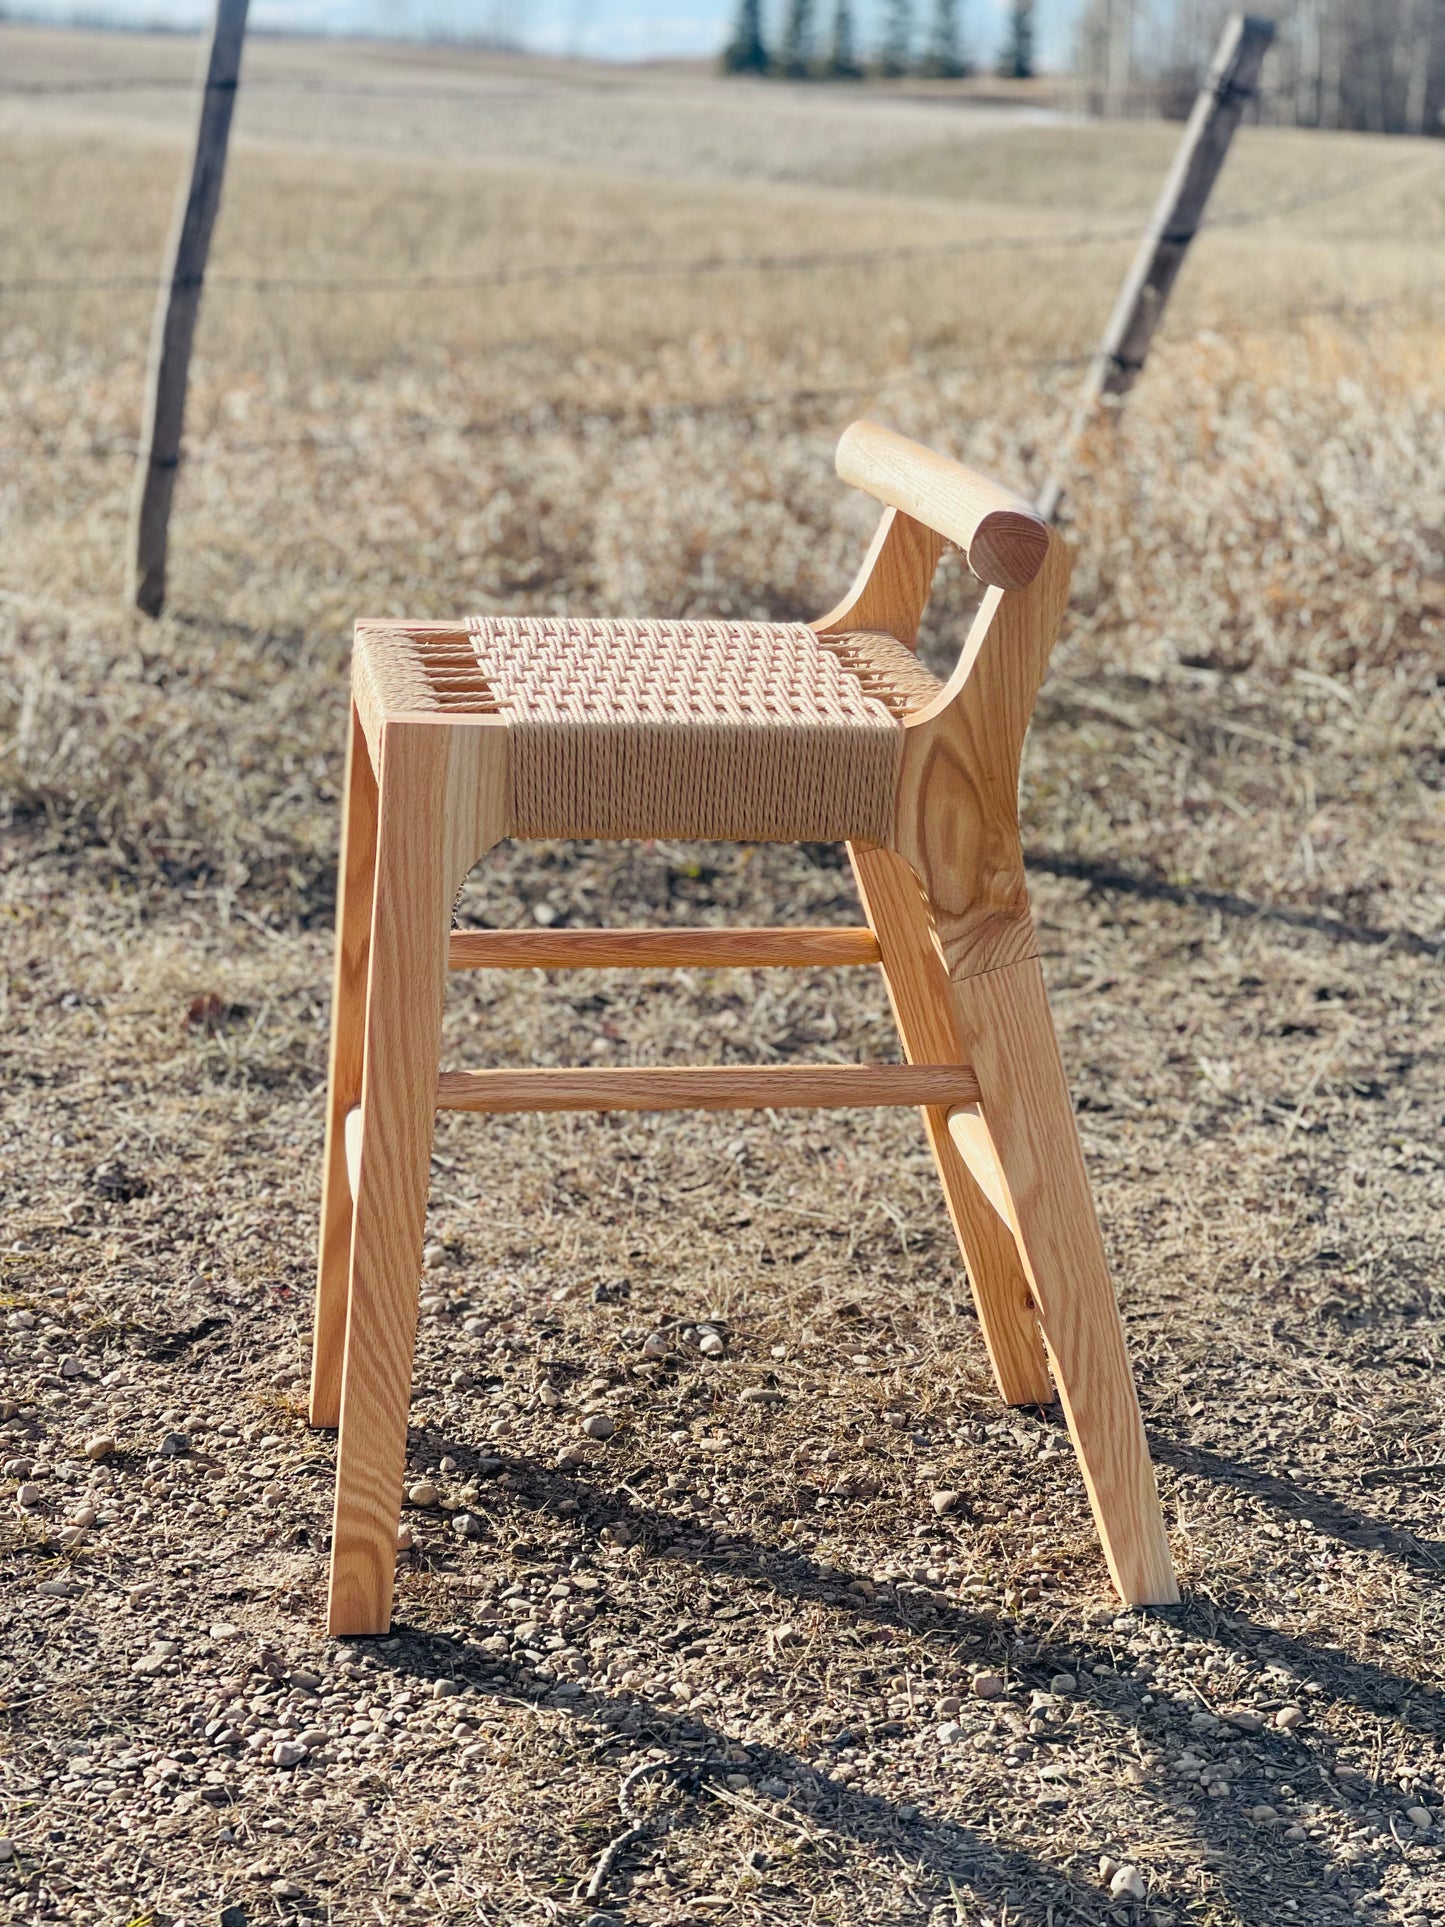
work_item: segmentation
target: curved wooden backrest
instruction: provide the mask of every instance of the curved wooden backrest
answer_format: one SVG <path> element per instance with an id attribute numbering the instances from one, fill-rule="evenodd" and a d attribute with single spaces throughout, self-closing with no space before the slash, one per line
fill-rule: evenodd
<path id="1" fill-rule="evenodd" d="M 1039 575 L 1049 548 L 1049 526 L 1033 507 L 1007 489 L 897 433 L 862 420 L 846 429 L 837 447 L 836 466 L 840 478 L 959 546 L 974 574 L 986 585 L 1005 590 L 1023 590 Z"/>

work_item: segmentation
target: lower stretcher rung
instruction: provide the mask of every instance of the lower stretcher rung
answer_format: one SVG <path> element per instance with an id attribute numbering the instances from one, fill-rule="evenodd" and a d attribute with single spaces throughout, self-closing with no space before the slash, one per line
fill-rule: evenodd
<path id="1" fill-rule="evenodd" d="M 971 1067 L 952 1065 L 796 1065 L 787 1066 L 537 1069 L 442 1072 L 438 1085 L 438 1109 L 479 1112 L 644 1111 L 921 1106 L 950 1108 L 978 1102 L 979 1088 Z"/>

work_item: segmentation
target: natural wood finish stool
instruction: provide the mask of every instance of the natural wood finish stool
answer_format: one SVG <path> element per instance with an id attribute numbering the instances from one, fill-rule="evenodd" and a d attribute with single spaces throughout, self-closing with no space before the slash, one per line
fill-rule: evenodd
<path id="1" fill-rule="evenodd" d="M 842 437 L 838 474 L 887 506 L 853 590 L 832 614 L 809 626 L 488 618 L 450 625 L 358 625 L 345 797 L 311 1423 L 340 1428 L 329 1616 L 332 1634 L 384 1633 L 390 1618 L 435 1111 L 612 1110 L 885 1104 L 921 1106 L 1001 1395 L 1013 1405 L 1062 1401 L 1113 1581 L 1128 1603 L 1172 1603 L 1178 1594 L 1131 1374 L 1043 983 L 1020 849 L 1016 794 L 1023 739 L 1067 598 L 1069 552 L 1030 507 L 952 462 L 865 422 Z M 822 964 L 882 964 L 907 1065 L 438 1072 L 442 1009 L 448 967 Z M 867 929 L 450 932 L 459 884 L 485 851 L 509 835 L 848 840 Z M 912 653 L 936 565 L 952 542 L 988 588 L 957 666 L 944 685 Z"/>

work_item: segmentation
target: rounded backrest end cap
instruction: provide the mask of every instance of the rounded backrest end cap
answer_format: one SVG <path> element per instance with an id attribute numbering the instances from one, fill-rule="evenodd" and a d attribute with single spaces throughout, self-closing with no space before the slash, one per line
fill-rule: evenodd
<path id="1" fill-rule="evenodd" d="M 999 509 L 988 512 L 978 524 L 967 553 L 968 565 L 984 584 L 1008 591 L 1022 590 L 1030 585 L 1042 569 L 1049 549 L 1050 531 L 1043 519 L 1027 509 Z"/>

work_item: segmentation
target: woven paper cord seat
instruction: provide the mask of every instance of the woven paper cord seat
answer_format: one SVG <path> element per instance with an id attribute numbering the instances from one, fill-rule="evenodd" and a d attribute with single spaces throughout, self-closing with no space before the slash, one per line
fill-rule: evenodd
<path id="1" fill-rule="evenodd" d="M 471 664 L 455 631 L 427 637 L 368 625 L 363 633 L 371 677 L 393 706 L 500 714 L 511 738 L 512 820 L 516 836 L 620 838 L 666 836 L 753 840 L 883 840 L 890 824 L 903 747 L 902 719 L 931 701 L 941 686 L 910 650 L 890 635 L 862 633 L 820 638 L 808 625 L 734 621 L 676 621 L 486 616 L 465 625 Z"/>

